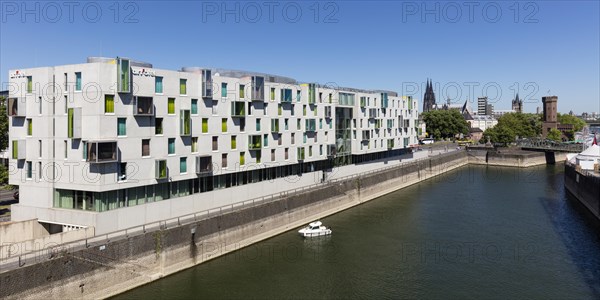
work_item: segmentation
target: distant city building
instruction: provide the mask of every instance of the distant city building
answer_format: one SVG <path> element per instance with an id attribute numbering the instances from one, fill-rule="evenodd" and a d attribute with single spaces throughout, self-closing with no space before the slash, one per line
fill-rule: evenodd
<path id="1" fill-rule="evenodd" d="M 493 105 L 491 104 L 487 104 L 486 106 L 485 115 L 492 116 L 493 114 Z"/>
<path id="2" fill-rule="evenodd" d="M 498 124 L 498 120 L 492 116 L 488 115 L 477 115 L 473 116 L 470 116 L 470 118 L 465 118 L 465 119 L 469 124 L 471 129 L 472 128 L 478 128 L 484 131 L 488 129 L 493 127 Z"/>
<path id="3" fill-rule="evenodd" d="M 435 92 L 434 94 L 432 82 L 428 79 L 426 88 L 423 100 L 423 112 L 427 112 L 433 110 L 436 105 Z"/>
<path id="4" fill-rule="evenodd" d="M 537 107 L 536 108 L 536 114 L 540 114 L 541 112 L 541 110 L 539 106 Z"/>
<path id="5" fill-rule="evenodd" d="M 480 97 L 478 98 L 477 113 L 479 115 L 486 115 L 487 113 L 486 114 L 488 107 L 487 108 L 488 102 L 488 98 L 486 97 Z"/>
<path id="6" fill-rule="evenodd" d="M 511 113 L 516 113 L 517 111 L 510 109 L 512 110 L 494 110 L 493 112 L 493 116 L 496 118 L 498 118 L 506 114 Z"/>
<path id="7" fill-rule="evenodd" d="M 521 113 L 523 112 L 523 104 L 522 100 L 519 99 L 518 93 L 517 92 L 515 99 L 513 99 L 512 104 L 512 109 L 514 112 Z"/>

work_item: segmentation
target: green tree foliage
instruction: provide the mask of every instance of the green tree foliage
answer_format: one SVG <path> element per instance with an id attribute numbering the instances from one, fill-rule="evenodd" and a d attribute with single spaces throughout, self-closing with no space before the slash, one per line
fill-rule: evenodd
<path id="1" fill-rule="evenodd" d="M 8 169 L 2 164 L 0 164 L 0 185 L 4 185 L 8 184 Z"/>
<path id="2" fill-rule="evenodd" d="M 500 143 L 506 145 L 515 141 L 516 137 L 523 138 L 528 138 L 540 136 L 542 124 L 541 116 L 537 114 L 509 113 L 502 116 L 498 119 L 498 124 L 492 128 L 488 129 L 484 132 L 484 137 L 481 141 L 487 141 L 488 137 L 492 143 Z"/>
<path id="3" fill-rule="evenodd" d="M 8 128 L 9 130 L 8 123 L 8 119 L 5 99 L 4 97 L 0 97 L 0 150 L 4 150 L 8 148 Z"/>
<path id="4" fill-rule="evenodd" d="M 469 130 L 468 124 L 458 110 L 434 110 L 422 114 L 422 118 L 426 124 L 426 129 L 429 136 L 436 139 L 445 138 L 452 138 L 457 134 L 468 134 Z"/>
<path id="5" fill-rule="evenodd" d="M 549 139 L 555 141 L 561 141 L 562 133 L 558 130 L 554 128 L 553 128 L 548 132 L 547 139 Z"/>
<path id="6" fill-rule="evenodd" d="M 584 121 L 577 117 L 566 114 L 562 114 L 558 113 L 557 116 L 558 122 L 561 124 L 570 124 L 574 126 L 573 130 L 571 130 L 567 132 L 565 132 L 565 134 L 569 140 L 573 140 L 574 138 L 574 133 L 583 129 L 586 125 L 585 121 Z"/>

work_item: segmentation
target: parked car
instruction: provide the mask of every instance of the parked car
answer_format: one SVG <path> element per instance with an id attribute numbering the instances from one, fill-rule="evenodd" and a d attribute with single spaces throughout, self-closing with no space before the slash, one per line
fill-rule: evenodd
<path id="1" fill-rule="evenodd" d="M 17 192 L 14 192 L 13 197 L 15 200 L 19 200 L 19 191 L 15 191 Z"/>

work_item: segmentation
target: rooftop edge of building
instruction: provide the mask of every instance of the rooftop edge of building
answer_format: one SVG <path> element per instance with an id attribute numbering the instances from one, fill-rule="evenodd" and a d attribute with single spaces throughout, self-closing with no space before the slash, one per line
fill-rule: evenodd
<path id="1" fill-rule="evenodd" d="M 295 85 L 310 83 L 308 82 L 299 82 L 294 78 L 283 76 L 259 72 L 229 69 L 191 66 L 181 68 L 180 72 L 196 73 L 200 73 L 204 70 L 210 70 L 214 76 L 219 76 L 235 78 L 240 78 L 256 76 L 264 77 L 267 82 Z M 89 63 L 108 63 L 112 62 L 116 59 L 120 58 L 129 60 L 131 66 L 147 68 L 153 68 L 153 64 L 146 62 L 138 61 L 125 57 L 112 57 L 88 56 L 86 62 Z M 386 93 L 390 96 L 395 97 L 399 97 L 399 95 L 396 91 L 376 89 L 374 90 L 345 87 L 341 87 L 330 83 L 322 85 L 318 83 L 318 86 L 338 90 L 361 93 Z"/>

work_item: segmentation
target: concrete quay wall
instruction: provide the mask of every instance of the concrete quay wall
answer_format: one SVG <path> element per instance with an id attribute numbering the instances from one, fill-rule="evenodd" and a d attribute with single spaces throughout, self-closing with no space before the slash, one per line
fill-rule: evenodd
<path id="1" fill-rule="evenodd" d="M 91 244 L 86 249 L 72 251 L 67 248 L 39 257 L 39 262 L 0 273 L 0 298 L 6 299 L 75 298 L 92 299 L 109 297 L 201 263 L 303 225 L 309 222 L 341 211 L 405 187 L 442 174 L 468 164 L 467 154 L 463 150 L 393 167 L 385 170 L 322 185 L 304 193 L 291 195 L 279 200 L 224 214 L 184 225 L 167 227 L 117 240 Z"/>

